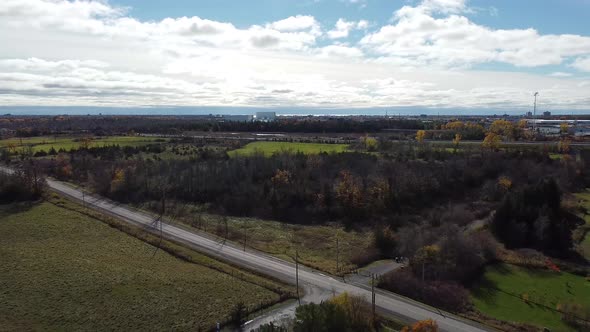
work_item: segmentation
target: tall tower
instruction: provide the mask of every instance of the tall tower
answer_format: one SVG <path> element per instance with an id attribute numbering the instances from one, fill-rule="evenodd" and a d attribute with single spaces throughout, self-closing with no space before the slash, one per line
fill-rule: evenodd
<path id="1" fill-rule="evenodd" d="M 540 93 L 536 92 L 534 94 L 534 102 L 533 119 L 533 130 L 536 131 L 537 123 L 536 115 L 537 101 L 537 97 L 539 94 Z"/>

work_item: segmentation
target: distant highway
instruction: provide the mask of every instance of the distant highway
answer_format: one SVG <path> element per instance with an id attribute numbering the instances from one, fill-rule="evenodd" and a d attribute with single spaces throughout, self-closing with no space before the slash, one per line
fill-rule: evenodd
<path id="1" fill-rule="evenodd" d="M 295 284 L 295 268 L 294 264 L 265 254 L 254 250 L 244 250 L 231 244 L 219 242 L 215 239 L 206 235 L 197 233 L 166 223 L 159 224 L 154 228 L 154 217 L 96 195 L 90 195 L 83 192 L 66 183 L 48 179 L 47 184 L 52 190 L 81 202 L 84 201 L 86 207 L 114 216 L 125 222 L 139 226 L 158 234 L 161 228 L 162 234 L 169 239 L 177 241 L 214 257 L 281 280 L 288 283 Z M 385 291 L 378 290 L 376 296 L 376 306 L 380 312 L 393 316 L 408 322 L 429 319 L 434 319 L 442 331 L 455 332 L 466 332 L 491 331 L 492 329 L 436 309 L 424 305 Z M 306 298 L 312 301 L 320 301 L 332 295 L 346 292 L 350 294 L 359 295 L 370 301 L 371 293 L 369 287 L 358 285 L 350 284 L 336 278 L 305 267 L 299 267 L 299 283 L 308 293 L 316 295 Z M 0 171 L 11 172 L 8 168 L 0 166 Z"/>

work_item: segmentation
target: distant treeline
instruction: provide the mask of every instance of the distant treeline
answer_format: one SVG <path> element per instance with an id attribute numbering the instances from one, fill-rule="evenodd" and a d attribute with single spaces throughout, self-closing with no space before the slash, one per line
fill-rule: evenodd
<path id="1" fill-rule="evenodd" d="M 86 132 L 96 135 L 105 135 L 124 134 L 131 132 L 169 134 L 178 134 L 185 131 L 242 132 L 251 132 L 255 131 L 272 132 L 339 133 L 373 133 L 388 129 L 408 129 L 413 130 L 434 129 L 434 123 L 407 119 L 357 118 L 280 118 L 276 121 L 270 122 L 248 122 L 226 121 L 221 119 L 204 117 L 187 117 L 171 116 L 167 117 L 149 116 L 66 116 L 40 117 L 8 117 L 0 118 L 0 127 L 14 131 L 16 136 L 23 137 Z"/>

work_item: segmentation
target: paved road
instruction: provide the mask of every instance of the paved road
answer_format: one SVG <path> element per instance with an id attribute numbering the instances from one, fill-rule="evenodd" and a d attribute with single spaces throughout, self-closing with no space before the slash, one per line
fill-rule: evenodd
<path id="1" fill-rule="evenodd" d="M 157 226 L 158 232 L 161 226 L 162 233 L 167 237 L 186 244 L 194 248 L 213 256 L 261 273 L 274 277 L 289 283 L 295 283 L 295 268 L 294 264 L 251 250 L 246 251 L 231 244 L 218 242 L 216 239 L 165 223 Z M 376 295 L 376 305 L 381 312 L 409 321 L 435 319 L 443 331 L 462 332 L 487 331 L 491 330 L 476 323 L 470 322 L 462 319 L 384 291 L 379 290 Z M 47 179 L 48 186 L 55 191 L 80 201 L 84 200 L 86 206 L 115 216 L 124 221 L 154 230 L 154 217 L 95 195 L 88 195 L 66 183 Z M 317 301 L 329 296 L 345 292 L 365 297 L 368 301 L 371 297 L 370 288 L 355 284 L 350 284 L 332 277 L 307 268 L 299 268 L 299 284 L 310 293 L 317 294 L 312 300 Z M 0 166 L 3 171 L 8 170 Z"/>

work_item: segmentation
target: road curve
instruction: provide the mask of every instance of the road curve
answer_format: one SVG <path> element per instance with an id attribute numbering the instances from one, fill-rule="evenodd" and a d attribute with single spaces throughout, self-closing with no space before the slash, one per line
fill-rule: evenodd
<path id="1" fill-rule="evenodd" d="M 164 223 L 156 227 L 166 237 L 186 244 L 207 254 L 260 273 L 294 284 L 295 280 L 295 265 L 253 250 L 246 251 L 231 244 L 218 242 L 217 240 L 202 234 L 198 234 L 170 224 Z M 402 319 L 406 321 L 414 321 L 428 319 L 434 319 L 442 331 L 455 332 L 491 331 L 492 329 L 421 304 L 393 294 L 379 290 L 376 294 L 376 305 L 379 311 Z M 48 179 L 47 183 L 50 188 L 57 192 L 79 201 L 84 201 L 86 207 L 95 209 L 117 217 L 123 221 L 150 229 L 154 231 L 154 217 L 95 195 L 89 195 L 65 183 Z M 350 294 L 359 295 L 369 300 L 372 292 L 366 287 L 347 283 L 325 274 L 304 267 L 299 269 L 299 283 L 305 288 L 315 288 L 319 294 L 339 294 L 345 292 Z M 7 172 L 9 169 L 0 166 L 0 170 Z"/>

